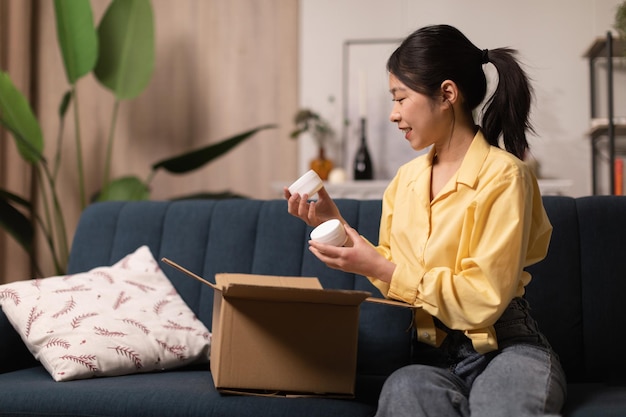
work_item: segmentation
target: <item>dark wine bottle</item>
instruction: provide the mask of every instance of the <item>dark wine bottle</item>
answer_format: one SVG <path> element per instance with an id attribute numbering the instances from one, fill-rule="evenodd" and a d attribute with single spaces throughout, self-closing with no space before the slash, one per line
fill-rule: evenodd
<path id="1" fill-rule="evenodd" d="M 354 180 L 373 180 L 373 166 L 367 145 L 366 128 L 366 119 L 361 117 L 361 136 L 360 145 L 356 153 L 354 163 Z"/>

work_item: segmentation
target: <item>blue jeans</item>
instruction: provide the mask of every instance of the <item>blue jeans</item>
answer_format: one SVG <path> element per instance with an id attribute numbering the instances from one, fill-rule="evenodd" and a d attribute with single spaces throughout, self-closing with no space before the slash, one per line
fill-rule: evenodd
<path id="1" fill-rule="evenodd" d="M 470 340 L 461 332 L 447 329 L 440 323 L 436 324 L 447 331 L 448 335 L 440 347 L 436 349 L 415 341 L 414 364 L 402 368 L 393 373 L 384 384 L 380 397 L 376 417 L 417 417 L 424 416 L 439 417 L 466 416 L 490 417 L 558 416 L 566 397 L 566 380 L 558 358 L 528 312 L 528 304 L 523 298 L 515 298 L 495 325 L 499 347 L 497 351 L 479 355 L 473 348 Z"/>

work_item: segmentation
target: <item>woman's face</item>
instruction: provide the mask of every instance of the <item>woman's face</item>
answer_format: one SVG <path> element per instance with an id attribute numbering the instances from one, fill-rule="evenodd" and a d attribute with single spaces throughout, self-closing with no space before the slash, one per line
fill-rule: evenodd
<path id="1" fill-rule="evenodd" d="M 410 89 L 398 79 L 395 75 L 390 73 L 389 78 L 389 89 L 392 95 L 394 103 L 390 117 L 390 121 L 397 124 L 399 129 L 404 132 L 404 136 L 414 150 L 421 150 L 438 142 L 447 140 L 450 132 L 450 123 L 449 118 L 444 118 L 442 113 L 445 101 L 442 95 L 441 101 L 434 100 L 427 96 Z"/>

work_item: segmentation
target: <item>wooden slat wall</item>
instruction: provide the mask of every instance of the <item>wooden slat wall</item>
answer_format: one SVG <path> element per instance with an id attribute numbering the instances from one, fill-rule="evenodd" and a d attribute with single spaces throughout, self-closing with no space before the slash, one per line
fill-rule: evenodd
<path id="1" fill-rule="evenodd" d="M 29 46 L 31 42 L 31 21 L 34 11 L 34 4 L 30 1 L 14 0 L 0 0 L 0 68 L 10 74 L 13 82 L 27 97 L 31 97 L 31 64 L 32 58 Z M 29 165 L 23 163 L 16 149 L 13 138 L 4 130 L 0 130 L 0 187 L 30 200 L 31 188 L 31 169 Z M 10 237 L 4 231 L 0 231 L 0 283 L 27 278 L 32 274 L 29 258 L 21 247 Z"/>
<path id="2" fill-rule="evenodd" d="M 298 20 L 298 0 L 152 0 L 155 16 L 157 62 L 152 81 L 144 93 L 134 100 L 122 102 L 115 132 L 113 178 L 132 174 L 147 179 L 152 164 L 158 160 L 209 144 L 260 125 L 277 124 L 279 128 L 262 132 L 221 158 L 195 173 L 181 176 L 158 172 L 152 182 L 152 199 L 165 199 L 196 192 L 230 190 L 254 198 L 277 198 L 270 182 L 290 180 L 297 175 L 297 143 L 289 138 L 293 116 L 297 110 Z M 53 1 L 37 2 L 40 15 L 37 79 L 38 112 L 47 143 L 46 155 L 53 155 L 53 145 L 59 125 L 57 111 L 61 97 L 68 87 L 56 39 Z M 113 107 L 113 96 L 90 75 L 78 81 L 78 92 L 83 152 L 86 163 L 89 194 L 98 189 L 102 176 L 105 148 Z M 63 148 L 64 164 L 60 173 L 62 199 L 66 209 L 68 234 L 72 235 L 80 211 L 72 115 L 68 113 Z M 7 249 L 0 245 L 0 282 L 29 278 L 7 263 Z M 110 1 L 92 0 L 96 22 L 100 19 Z M 6 168 L 10 170 L 0 179 L 5 187 L 23 168 Z M 8 0 L 20 4 L 29 2 L 22 0 Z M 6 158 L 0 161 L 4 172 Z"/>

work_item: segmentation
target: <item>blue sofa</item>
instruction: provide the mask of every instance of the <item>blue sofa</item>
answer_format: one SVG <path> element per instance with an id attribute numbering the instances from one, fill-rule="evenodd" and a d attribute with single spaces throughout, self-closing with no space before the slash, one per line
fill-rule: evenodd
<path id="1" fill-rule="evenodd" d="M 373 416 L 378 394 L 386 376 L 411 360 L 410 312 L 406 309 L 366 302 L 361 307 L 355 399 L 261 397 L 222 395 L 216 392 L 207 364 L 163 372 L 63 382 L 54 382 L 45 369 L 34 360 L 4 315 L 0 312 L 0 416 L 167 416 L 256 417 L 263 416 L 318 417 Z M 626 289 L 623 236 L 626 229 L 626 197 L 597 196 L 580 198 L 544 197 L 545 205 L 554 227 L 554 235 L 547 259 L 531 268 L 534 277 L 527 294 L 536 318 L 560 355 L 569 380 L 569 398 L 563 414 L 569 416 L 626 416 L 626 364 L 621 348 L 626 345 L 626 314 L 620 309 Z M 235 272 L 318 277 L 324 287 L 376 291 L 365 278 L 328 269 L 308 252 L 307 243 L 310 228 L 286 213 L 286 201 L 231 200 L 199 201 L 164 202 L 111 202 L 92 205 L 83 213 L 73 243 L 68 272 L 85 271 L 97 266 L 112 264 L 141 245 L 148 245 L 156 258 L 167 257 L 206 277 L 222 272 Z M 213 295 L 210 288 L 165 265 L 163 269 L 192 310 L 210 329 Z M 372 242 L 377 240 L 381 201 L 338 200 L 338 204 L 346 219 Z"/>

